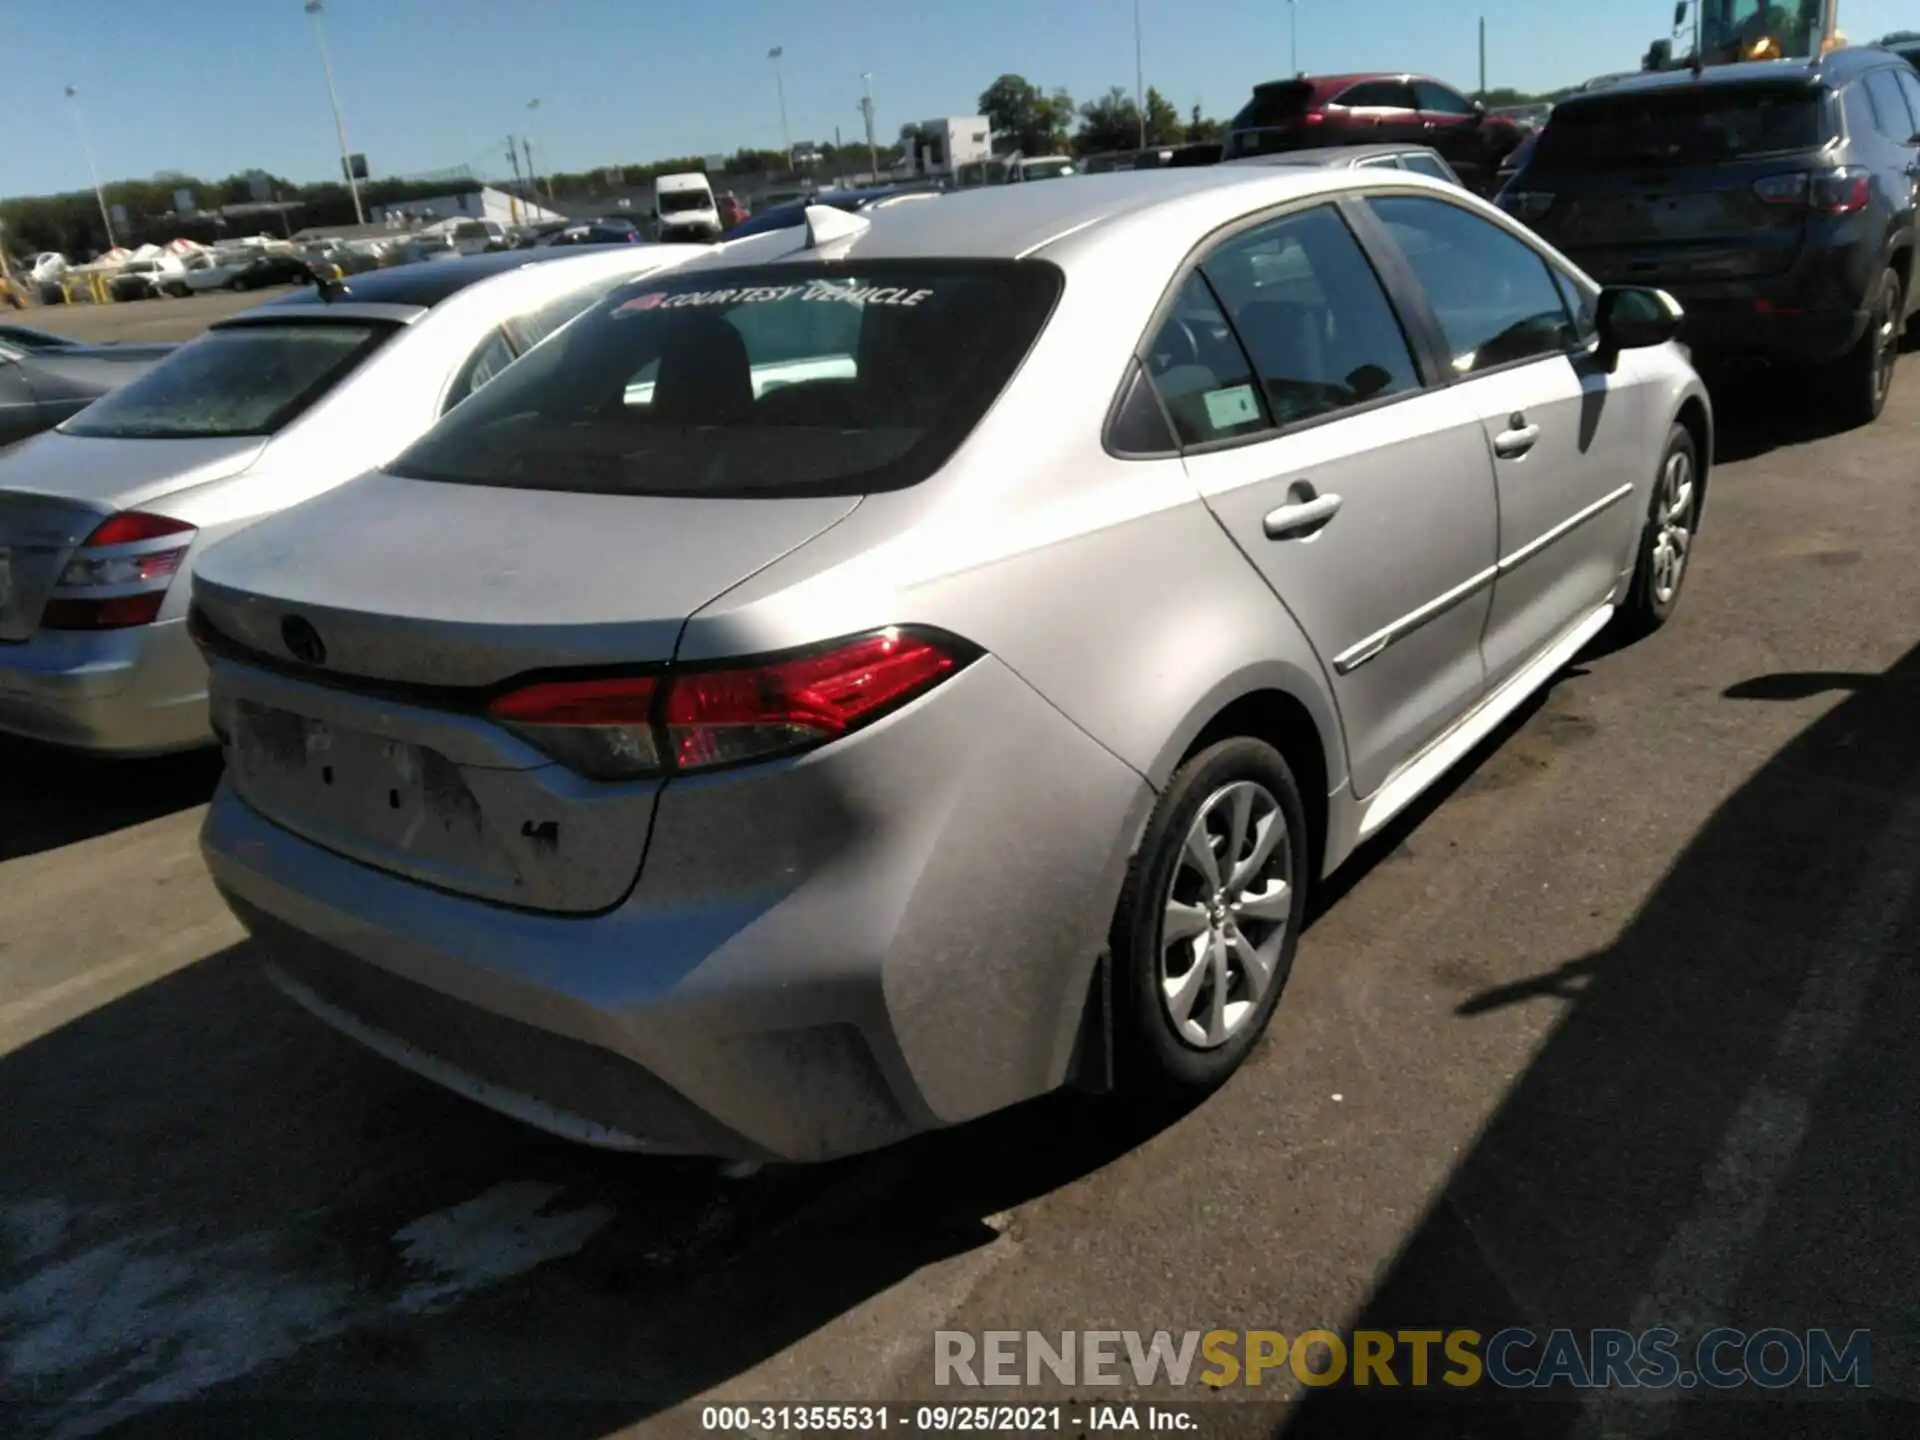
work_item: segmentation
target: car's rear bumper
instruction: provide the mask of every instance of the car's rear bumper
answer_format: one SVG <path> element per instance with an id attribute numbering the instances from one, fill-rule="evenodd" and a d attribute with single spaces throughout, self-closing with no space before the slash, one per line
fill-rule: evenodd
<path id="1" fill-rule="evenodd" d="M 1858 343 L 1870 320 L 1865 311 L 1799 311 L 1785 300 L 1762 310 L 1753 299 L 1692 299 L 1678 295 L 1685 312 L 1681 336 L 1699 361 L 1710 363 L 1750 358 L 1821 363 L 1842 357 Z"/>
<path id="2" fill-rule="evenodd" d="M 1123 867 L 1153 794 L 1145 782 L 989 657 L 887 720 L 800 760 L 672 781 L 660 794 L 644 868 L 627 900 L 602 915 L 570 916 L 505 908 L 435 890 L 344 858 L 272 824 L 223 783 L 204 824 L 203 848 L 215 881 L 297 1000 L 351 1036 L 483 1103 L 586 1143 L 655 1151 L 814 1160 L 873 1148 L 1039 1095 L 1066 1080 Z"/>
<path id="3" fill-rule="evenodd" d="M 211 743 L 205 665 L 188 635 L 184 621 L 165 622 L 113 631 L 41 631 L 24 643 L 0 644 L 0 732 L 85 751 L 126 756 L 165 753 Z"/>

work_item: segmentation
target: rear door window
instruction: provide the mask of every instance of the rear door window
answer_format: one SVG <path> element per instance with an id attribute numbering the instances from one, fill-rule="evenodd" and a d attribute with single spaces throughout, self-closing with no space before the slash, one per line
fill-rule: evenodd
<path id="1" fill-rule="evenodd" d="M 1184 280 L 1164 321 L 1147 346 L 1144 359 L 1148 376 L 1162 401 L 1182 444 L 1189 447 L 1242 438 L 1270 428 L 1254 368 L 1208 283 L 1198 271 Z"/>
<path id="2" fill-rule="evenodd" d="M 1545 170 L 1597 170 L 1700 165 L 1818 148 L 1828 139 L 1830 124 L 1826 93 L 1803 85 L 1707 83 L 1695 88 L 1609 94 L 1557 107 L 1534 150 L 1533 163 Z"/>
<path id="3" fill-rule="evenodd" d="M 1202 266 L 1252 360 L 1271 416 L 1278 425 L 1293 424 L 1418 388 L 1417 372 L 1406 337 L 1379 281 L 1344 221 L 1331 208 L 1321 207 L 1263 224 L 1222 244 Z"/>
<path id="4" fill-rule="evenodd" d="M 1444 200 L 1411 196 L 1376 196 L 1367 200 L 1407 259 L 1428 298 L 1443 335 L 1455 374 L 1464 375 L 1568 350 L 1579 343 L 1548 265 L 1540 254 L 1498 226 Z"/>
<path id="5" fill-rule="evenodd" d="M 208 438 L 273 434 L 321 398 L 393 332 L 388 324 L 341 322 L 248 324 L 213 329 L 165 358 L 152 369 L 96 401 L 61 427 L 64 433 L 101 438 Z"/>
<path id="6" fill-rule="evenodd" d="M 1895 72 L 1890 68 L 1870 72 L 1863 80 L 1878 118 L 1880 132 L 1897 143 L 1910 144 L 1916 132 L 1915 118 L 1895 78 Z"/>
<path id="7" fill-rule="evenodd" d="M 1410 110 L 1417 108 L 1412 87 L 1404 82 L 1394 81 L 1370 81 L 1351 86 L 1337 97 L 1335 103 L 1352 108 L 1380 108 Z"/>
<path id="8" fill-rule="evenodd" d="M 939 468 L 1006 385 L 1050 315 L 1062 281 L 1056 268 L 1040 262 L 875 262 L 712 271 L 624 285 L 447 416 L 392 467 L 397 474 L 437 480 L 600 493 L 729 497 L 851 495 L 912 484 Z"/>

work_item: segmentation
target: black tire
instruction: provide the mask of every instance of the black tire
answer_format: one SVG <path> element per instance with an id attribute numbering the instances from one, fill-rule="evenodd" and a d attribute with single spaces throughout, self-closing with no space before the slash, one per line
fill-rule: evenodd
<path id="1" fill-rule="evenodd" d="M 1256 738 L 1236 737 L 1217 743 L 1183 763 L 1151 815 L 1123 891 L 1111 935 L 1116 1077 L 1123 1092 L 1152 1101 L 1180 1102 L 1200 1098 L 1227 1080 L 1257 1044 L 1286 985 L 1305 915 L 1314 847 L 1294 774 L 1279 751 Z M 1176 884 L 1199 878 L 1197 871 L 1182 869 L 1187 836 L 1212 800 L 1247 781 L 1267 794 L 1286 827 L 1285 858 L 1290 893 L 1264 990 L 1248 1006 L 1223 1042 L 1195 1044 L 1179 1033 L 1162 990 L 1165 915 Z M 1245 993 L 1246 966 L 1229 976 L 1226 997 Z M 1210 1000 L 1216 981 L 1205 978 L 1198 993 Z M 1247 919 L 1246 937 L 1255 936 L 1254 922 Z"/>
<path id="2" fill-rule="evenodd" d="M 1883 412 L 1892 386 L 1903 328 L 1903 287 L 1898 273 L 1890 268 L 1884 271 L 1873 291 L 1867 328 L 1852 350 L 1828 368 L 1827 379 L 1835 416 L 1842 428 L 1854 428 L 1873 423 Z"/>
<path id="3" fill-rule="evenodd" d="M 1613 625 L 1622 639 L 1639 639 L 1663 627 L 1678 606 L 1697 537 L 1704 493 L 1696 443 L 1691 432 L 1677 422 L 1671 426 L 1651 490 L 1647 515 L 1639 538 L 1634 575 Z M 1678 571 L 1661 561 L 1662 530 L 1666 530 L 1666 555 L 1673 555 L 1676 537 L 1680 542 Z M 1688 491 L 1683 513 L 1677 513 L 1678 466 Z"/>

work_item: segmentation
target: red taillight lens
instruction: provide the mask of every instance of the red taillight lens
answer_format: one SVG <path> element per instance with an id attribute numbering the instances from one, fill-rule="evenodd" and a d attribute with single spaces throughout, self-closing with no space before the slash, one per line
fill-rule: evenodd
<path id="1" fill-rule="evenodd" d="M 503 696 L 489 707 L 492 717 L 549 755 L 590 778 L 615 779 L 706 769 L 799 752 L 834 740 L 937 684 L 964 664 L 971 654 L 957 641 L 891 628 L 809 654 L 759 665 L 645 676 L 539 683 Z"/>
<path id="2" fill-rule="evenodd" d="M 70 559 L 42 613 L 42 628 L 61 630 L 96 630 L 128 628 L 152 623 L 159 614 L 173 578 L 178 572 L 197 532 L 196 527 L 171 518 L 137 512 L 127 512 L 109 517 L 94 529 Z"/>
<path id="3" fill-rule="evenodd" d="M 1809 194 L 1809 206 L 1817 212 L 1829 215 L 1845 215 L 1864 210 L 1871 201 L 1870 175 L 1863 169 L 1851 167 L 1814 177 Z"/>

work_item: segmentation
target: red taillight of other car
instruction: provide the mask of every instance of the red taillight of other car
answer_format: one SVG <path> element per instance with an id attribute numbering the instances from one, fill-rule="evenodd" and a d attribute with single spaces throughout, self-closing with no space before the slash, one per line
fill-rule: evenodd
<path id="1" fill-rule="evenodd" d="M 801 654 L 757 664 L 537 683 L 501 696 L 488 708 L 493 719 L 570 768 L 596 779 L 621 779 L 704 770 L 797 753 L 836 740 L 926 692 L 970 661 L 977 652 L 950 637 L 917 630 L 891 628 Z"/>
<path id="2" fill-rule="evenodd" d="M 197 532 L 196 527 L 170 518 L 137 512 L 126 512 L 109 517 L 93 530 L 69 561 L 42 613 L 42 628 L 60 630 L 104 630 L 135 627 L 152 623 L 157 617 L 173 579 L 179 571 Z"/>

